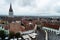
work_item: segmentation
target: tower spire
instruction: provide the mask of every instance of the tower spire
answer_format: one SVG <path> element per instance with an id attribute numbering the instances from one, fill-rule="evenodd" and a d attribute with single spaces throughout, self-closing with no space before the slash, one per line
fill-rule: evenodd
<path id="1" fill-rule="evenodd" d="M 13 12 L 12 6 L 10 2 L 10 5 L 9 12 Z"/>
<path id="2" fill-rule="evenodd" d="M 13 17 L 13 11 L 11 3 L 10 4 L 9 13 L 9 17 Z"/>

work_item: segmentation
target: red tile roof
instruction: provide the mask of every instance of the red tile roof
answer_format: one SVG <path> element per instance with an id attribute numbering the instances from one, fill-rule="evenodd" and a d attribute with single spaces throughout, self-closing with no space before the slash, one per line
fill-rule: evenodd
<path id="1" fill-rule="evenodd" d="M 10 29 L 9 30 L 14 32 L 23 31 L 21 32 L 30 30 L 34 29 L 34 25 L 32 24 L 33 25 L 29 25 L 29 24 L 24 27 L 25 26 L 22 26 L 18 23 L 10 23 Z"/>
<path id="2" fill-rule="evenodd" d="M 9 30 L 14 32 L 25 31 L 25 28 L 18 23 L 10 23 L 10 29 Z"/>
<path id="3" fill-rule="evenodd" d="M 5 28 L 3 29 L 8 30 L 9 29 L 9 25 L 7 25 L 3 27 Z"/>
<path id="4" fill-rule="evenodd" d="M 43 23 L 44 26 L 56 29 L 59 29 L 59 25 L 48 23 Z"/>

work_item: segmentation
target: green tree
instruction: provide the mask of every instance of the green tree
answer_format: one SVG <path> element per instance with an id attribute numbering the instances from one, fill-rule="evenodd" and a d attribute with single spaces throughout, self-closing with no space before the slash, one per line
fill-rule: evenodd
<path id="1" fill-rule="evenodd" d="M 15 36 L 17 39 L 18 40 L 19 37 L 23 37 L 22 36 L 19 32 L 15 34 Z"/>
<path id="2" fill-rule="evenodd" d="M 10 32 L 9 34 L 9 38 L 14 38 L 15 34 L 14 32 Z"/>
<path id="3" fill-rule="evenodd" d="M 4 40 L 5 36 L 5 31 L 4 30 L 0 30 L 0 36 L 2 39 L 3 40 Z"/>
<path id="4" fill-rule="evenodd" d="M 20 37 L 20 33 L 16 33 L 15 36 L 15 37 L 19 38 Z"/>

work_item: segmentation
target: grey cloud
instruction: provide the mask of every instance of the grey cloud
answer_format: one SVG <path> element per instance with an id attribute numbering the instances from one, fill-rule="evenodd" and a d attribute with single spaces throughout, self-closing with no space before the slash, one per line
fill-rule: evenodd
<path id="1" fill-rule="evenodd" d="M 59 6 L 55 8 L 55 11 L 58 13 L 60 13 L 60 6 Z"/>
<path id="2" fill-rule="evenodd" d="M 46 7 L 45 6 L 43 8 L 40 8 L 39 10 L 37 8 L 36 11 L 34 11 L 34 13 L 30 13 L 30 12 L 29 13 L 21 13 L 21 14 L 18 14 L 18 15 L 23 15 L 24 14 L 24 15 L 38 15 L 39 17 L 40 15 L 56 15 L 55 13 L 49 13 L 48 11 L 50 11 L 50 8 L 51 10 L 54 9 L 55 12 L 57 13 L 60 13 L 60 6 L 55 8 L 52 8 L 52 5 L 54 5 L 55 2 L 58 2 L 58 0 L 51 0 L 51 1 L 49 1 L 49 3 L 46 5 Z M 35 0 L 4 0 L 6 2 L 6 4 L 8 4 L 9 5 L 10 2 L 12 2 L 12 3 L 16 3 L 19 8 L 19 6 L 24 6 L 22 8 L 26 7 L 26 6 L 33 7 L 37 5 L 35 4 Z M 3 11 L 5 11 L 3 8 L 2 12 L 0 12 L 0 13 L 3 13 Z M 8 14 L 7 11 L 6 12 L 4 12 L 4 15 L 6 13 Z M 17 13 L 13 13 L 17 15 Z M 4 7 L 3 5 L 2 7 Z M 58 16 L 59 14 L 57 14 Z M 40 7 L 42 7 L 40 6 Z M 18 11 L 16 10 L 16 11 Z M 15 4 L 14 4 L 15 5 Z M 5 5 L 6 6 L 6 5 Z M 20 7 L 21 8 L 21 7 Z M 7 9 L 7 8 L 6 8 Z M 52 8 L 52 9 L 51 8 Z M 37 12 L 36 11 L 37 11 Z M 38 14 L 39 14 L 39 15 Z"/>
<path id="3" fill-rule="evenodd" d="M 33 6 L 35 4 L 35 0 L 20 0 L 18 4 L 21 6 Z"/>
<path id="4" fill-rule="evenodd" d="M 16 0 L 4 0 L 7 4 L 12 3 L 16 2 L 14 1 Z"/>

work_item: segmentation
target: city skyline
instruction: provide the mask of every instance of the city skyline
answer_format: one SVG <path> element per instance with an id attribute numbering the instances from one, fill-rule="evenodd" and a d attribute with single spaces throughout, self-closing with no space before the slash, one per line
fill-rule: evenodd
<path id="1" fill-rule="evenodd" d="M 18 15 L 31 16 L 60 16 L 59 12 L 60 14 L 60 1 L 58 0 L 59 1 L 55 0 L 0 0 L 0 15 L 8 15 L 9 13 L 10 2 L 12 4 L 13 12 L 14 10 L 14 15 Z"/>

